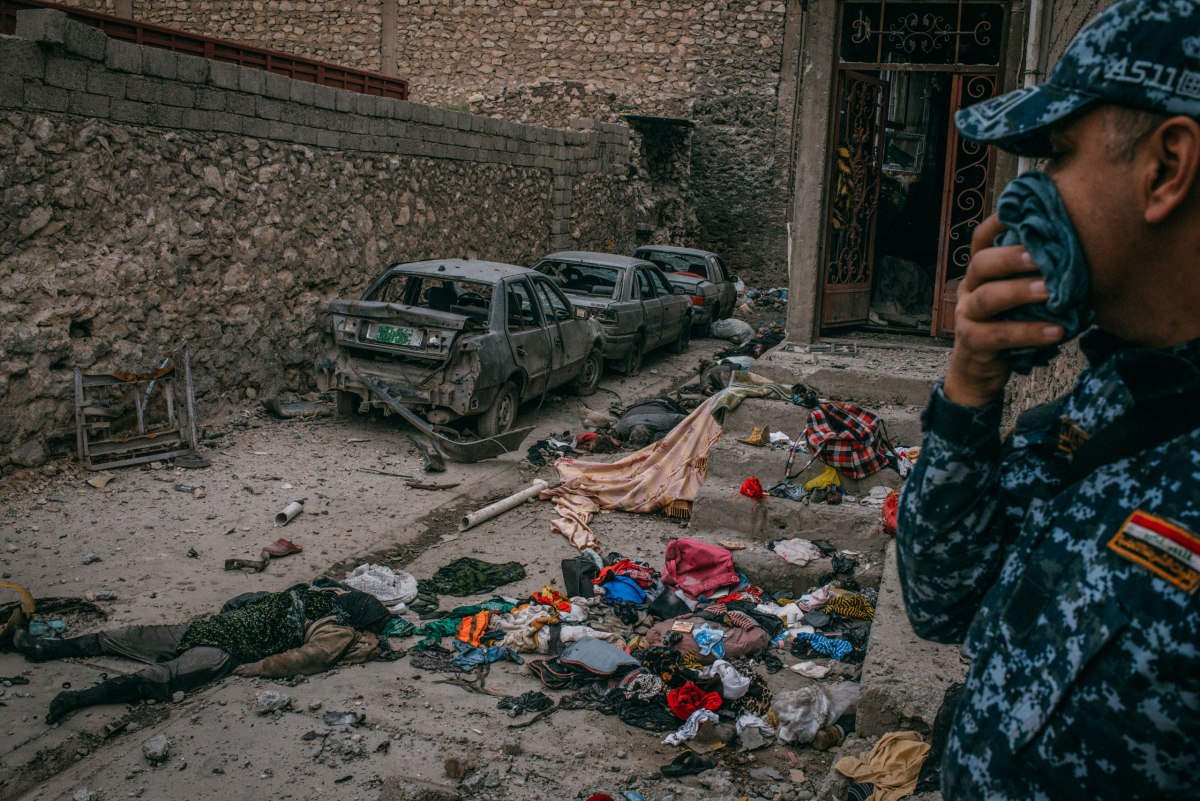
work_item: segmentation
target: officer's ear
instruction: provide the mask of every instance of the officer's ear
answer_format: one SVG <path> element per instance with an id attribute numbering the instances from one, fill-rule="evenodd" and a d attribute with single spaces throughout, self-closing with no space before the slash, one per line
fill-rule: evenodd
<path id="1" fill-rule="evenodd" d="M 1197 188 L 1197 173 L 1200 168 L 1200 121 L 1181 115 L 1166 119 L 1143 141 L 1138 160 L 1144 168 L 1146 200 L 1144 218 L 1148 224 L 1155 225 L 1168 221 L 1177 210 L 1188 203 Z"/>

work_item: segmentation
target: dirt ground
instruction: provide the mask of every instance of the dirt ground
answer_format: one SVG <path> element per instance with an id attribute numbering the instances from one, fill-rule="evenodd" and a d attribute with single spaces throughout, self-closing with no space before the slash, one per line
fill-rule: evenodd
<path id="1" fill-rule="evenodd" d="M 777 745 L 752 753 L 723 750 L 718 768 L 683 780 L 663 780 L 658 770 L 678 753 L 657 735 L 590 711 L 561 711 L 524 728 L 496 706 L 497 697 L 438 681 L 440 675 L 411 667 L 407 659 L 342 668 L 297 682 L 230 677 L 171 704 L 93 707 L 48 728 L 41 719 L 53 694 L 136 668 L 130 663 L 100 658 L 33 665 L 14 654 L 0 654 L 0 763 L 0 799 L 119 798 L 338 799 L 489 798 L 539 801 L 635 790 L 650 800 L 745 797 L 797 801 L 813 797 L 834 755 Z M 561 577 L 560 562 L 576 552 L 549 527 L 554 507 L 537 500 L 467 532 L 457 532 L 458 517 L 539 477 L 555 478 L 553 467 L 531 468 L 516 455 L 473 465 L 453 465 L 426 480 L 459 486 L 436 491 L 406 490 L 404 476 L 424 477 L 420 459 L 393 418 L 279 420 L 249 408 L 224 419 L 203 420 L 210 469 L 123 468 L 100 490 L 84 483 L 91 476 L 71 459 L 8 477 L 0 488 L 0 572 L 40 598 L 112 591 L 116 600 L 95 602 L 105 616 L 68 615 L 69 635 L 117 625 L 185 621 L 213 611 L 233 595 L 253 590 L 277 590 L 324 574 L 339 579 L 355 564 L 378 560 L 423 578 L 460 556 L 523 563 L 528 577 L 497 592 L 520 598 Z M 702 338 L 684 356 L 653 355 L 637 379 L 604 378 L 602 391 L 581 401 L 597 410 L 695 380 L 697 364 L 728 344 Z M 666 542 L 686 525 L 660 516 L 617 513 L 599 517 L 593 525 L 605 548 L 661 565 Z M 537 425 L 527 444 L 552 432 L 579 432 L 580 399 L 553 395 L 538 409 L 524 409 L 522 421 Z M 282 534 L 304 547 L 303 553 L 272 561 L 262 573 L 222 570 L 226 557 L 251 557 Z M 523 667 L 501 661 L 486 674 L 486 692 L 513 696 L 542 687 Z M 254 713 L 255 695 L 266 688 L 291 695 L 291 708 L 264 716 Z M 142 743 L 158 733 L 171 739 L 167 761 L 152 767 L 142 755 Z M 354 727 L 326 726 L 321 717 L 327 711 L 361 711 L 364 723 Z M 281 530 L 273 524 L 276 511 L 301 498 L 305 512 Z M 786 670 L 769 677 L 775 693 L 812 681 Z M 465 779 L 450 778 L 443 766 L 447 758 L 458 758 L 470 769 Z M 487 599 L 442 597 L 443 608 Z"/>

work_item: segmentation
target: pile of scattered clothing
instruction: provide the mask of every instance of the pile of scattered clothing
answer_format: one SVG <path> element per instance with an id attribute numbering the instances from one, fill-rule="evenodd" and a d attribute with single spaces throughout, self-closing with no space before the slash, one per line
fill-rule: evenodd
<path id="1" fill-rule="evenodd" d="M 556 700 L 540 691 L 501 699 L 499 706 L 514 717 L 533 712 L 531 722 L 562 709 L 587 709 L 618 717 L 630 726 L 665 734 L 664 743 L 687 747 L 678 759 L 661 769 L 668 777 L 700 772 L 717 764 L 707 754 L 738 743 L 746 751 L 775 740 L 831 746 L 845 735 L 857 696 L 857 685 L 847 681 L 800 696 L 788 693 L 776 702 L 762 672 L 781 671 L 785 655 L 803 660 L 792 669 L 818 679 L 842 663 L 861 662 L 874 610 L 875 595 L 840 576 L 795 598 L 791 591 L 768 592 L 738 572 L 728 548 L 682 537 L 668 543 L 661 570 L 643 560 L 610 553 L 590 570 L 578 569 L 588 556 L 564 560 L 564 591 L 549 585 L 521 598 L 496 598 L 482 604 L 455 608 L 419 625 L 397 619 L 386 635 L 424 637 L 408 650 L 414 667 L 461 675 L 502 660 L 525 665 L 546 691 L 562 693 Z"/>

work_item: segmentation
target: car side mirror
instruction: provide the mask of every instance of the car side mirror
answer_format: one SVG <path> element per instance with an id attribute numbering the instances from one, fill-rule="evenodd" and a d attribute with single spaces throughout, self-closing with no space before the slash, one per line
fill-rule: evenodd
<path id="1" fill-rule="evenodd" d="M 730 274 L 728 277 L 729 282 L 734 283 L 740 280 L 739 276 L 735 274 Z"/>
<path id="2" fill-rule="evenodd" d="M 685 295 L 690 294 L 686 288 L 679 286 L 674 286 L 672 290 L 674 295 Z"/>

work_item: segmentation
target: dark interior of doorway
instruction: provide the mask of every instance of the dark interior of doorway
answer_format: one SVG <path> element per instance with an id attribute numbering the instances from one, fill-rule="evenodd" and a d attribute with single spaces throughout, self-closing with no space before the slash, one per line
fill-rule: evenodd
<path id="1" fill-rule="evenodd" d="M 940 245 L 952 79 L 949 73 L 928 71 L 884 71 L 880 76 L 888 81 L 887 117 L 875 238 L 873 279 L 869 320 L 863 328 L 913 334 L 930 335 Z"/>

